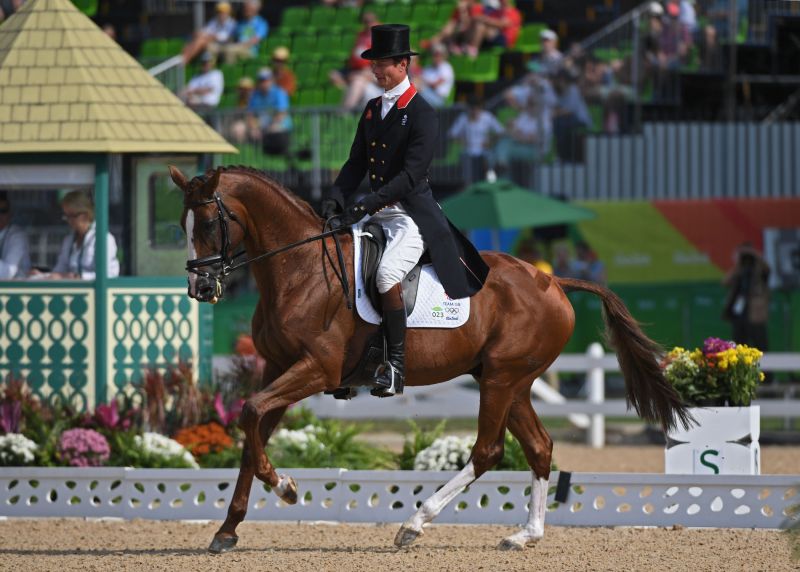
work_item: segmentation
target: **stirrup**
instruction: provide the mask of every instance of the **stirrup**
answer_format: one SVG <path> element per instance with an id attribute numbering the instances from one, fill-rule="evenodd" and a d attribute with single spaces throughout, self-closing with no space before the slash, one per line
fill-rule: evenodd
<path id="1" fill-rule="evenodd" d="M 404 388 L 403 378 L 394 366 L 388 360 L 376 368 L 374 376 L 374 382 L 376 386 L 370 391 L 371 395 L 378 397 L 391 397 L 395 395 L 402 395 Z M 386 374 L 387 369 L 389 370 L 390 383 L 387 387 L 381 377 Z"/>

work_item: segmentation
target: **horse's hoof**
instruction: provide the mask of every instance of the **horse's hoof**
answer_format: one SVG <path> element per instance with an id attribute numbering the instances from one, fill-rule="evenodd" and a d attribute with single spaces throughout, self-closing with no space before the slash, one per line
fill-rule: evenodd
<path id="1" fill-rule="evenodd" d="M 286 475 L 282 475 L 278 485 L 275 490 L 281 500 L 290 505 L 296 504 L 298 500 L 298 490 L 296 482 L 291 476 Z"/>
<path id="2" fill-rule="evenodd" d="M 423 531 L 418 531 L 402 526 L 395 537 L 394 544 L 399 548 L 401 548 L 409 546 L 416 541 L 418 537 L 422 535 Z"/>
<path id="3" fill-rule="evenodd" d="M 500 543 L 497 547 L 498 550 L 505 551 L 522 551 L 525 546 L 507 538 L 500 542 Z"/>
<path id="4" fill-rule="evenodd" d="M 214 554 L 218 554 L 230 551 L 235 547 L 238 541 L 238 536 L 216 535 L 212 541 L 208 549 L 208 552 Z"/>

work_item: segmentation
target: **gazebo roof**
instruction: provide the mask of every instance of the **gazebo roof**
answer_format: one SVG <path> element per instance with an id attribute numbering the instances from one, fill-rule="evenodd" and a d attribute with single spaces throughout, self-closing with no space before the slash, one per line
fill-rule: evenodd
<path id="1" fill-rule="evenodd" d="M 0 153 L 69 152 L 132 153 L 138 152 L 236 153 L 234 148 L 150 74 L 68 0 L 30 0 L 0 26 Z"/>

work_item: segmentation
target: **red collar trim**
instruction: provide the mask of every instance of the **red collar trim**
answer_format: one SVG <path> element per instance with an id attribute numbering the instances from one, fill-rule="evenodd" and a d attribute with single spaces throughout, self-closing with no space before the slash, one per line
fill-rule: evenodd
<path id="1" fill-rule="evenodd" d="M 407 90 L 400 96 L 396 104 L 398 109 L 404 109 L 409 103 L 417 93 L 415 86 L 412 83 Z"/>

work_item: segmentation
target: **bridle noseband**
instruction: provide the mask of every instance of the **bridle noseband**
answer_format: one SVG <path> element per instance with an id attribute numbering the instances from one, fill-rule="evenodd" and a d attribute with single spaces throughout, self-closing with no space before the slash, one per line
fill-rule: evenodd
<path id="1" fill-rule="evenodd" d="M 228 255 L 231 248 L 228 219 L 237 223 L 246 234 L 245 226 L 232 210 L 224 202 L 220 194 L 216 192 L 211 198 L 203 201 L 187 204 L 185 208 L 190 209 L 209 204 L 215 203 L 217 208 L 217 219 L 219 223 L 221 237 L 219 253 L 203 257 L 187 260 L 186 267 L 187 272 L 215 281 L 215 293 L 213 301 L 221 297 L 223 289 L 222 280 L 236 270 L 258 260 L 270 257 L 307 243 L 333 236 L 341 273 L 334 272 L 342 285 L 343 291 L 348 309 L 352 308 L 349 293 L 349 283 L 340 243 L 337 234 L 344 231 L 350 231 L 349 227 L 339 227 L 258 255 L 238 263 L 233 262 L 245 254 L 244 249 L 232 256 Z M 219 265 L 219 272 L 213 273 L 201 268 Z M 325 223 L 323 229 L 328 227 L 330 223 L 330 218 Z M 330 255 L 325 249 L 326 254 L 330 260 Z"/>

